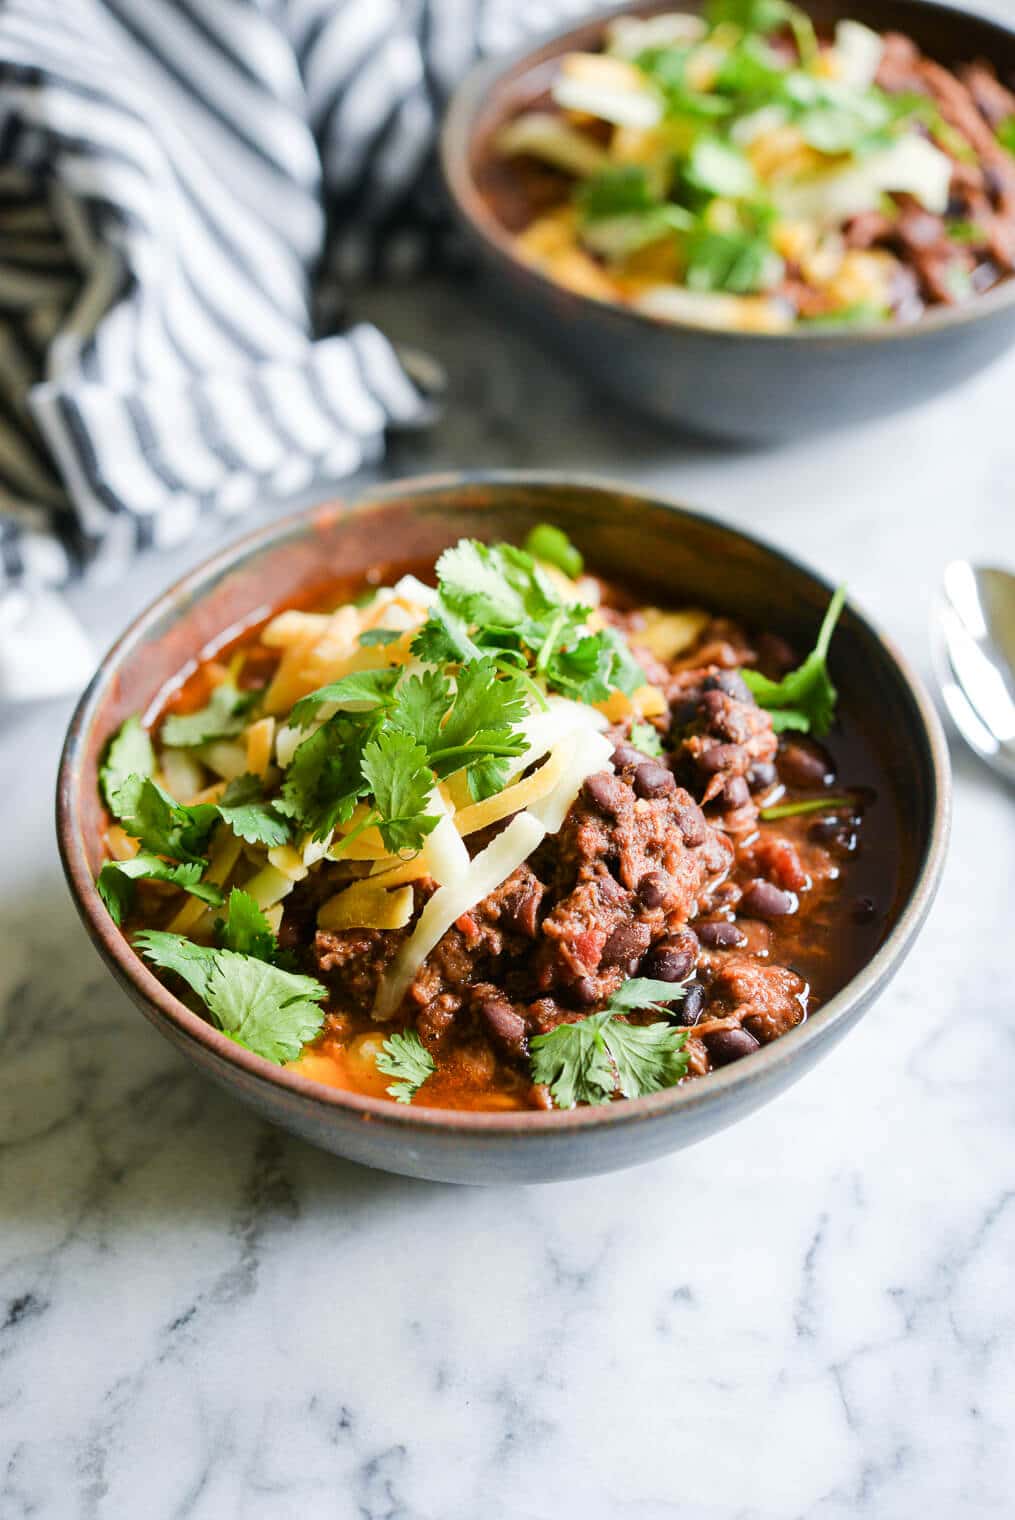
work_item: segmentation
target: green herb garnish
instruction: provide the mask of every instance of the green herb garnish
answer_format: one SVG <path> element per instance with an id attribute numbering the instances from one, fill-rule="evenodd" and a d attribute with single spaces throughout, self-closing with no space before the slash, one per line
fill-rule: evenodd
<path id="1" fill-rule="evenodd" d="M 385 647 L 398 641 L 403 635 L 396 630 L 380 628 L 363 631 L 359 636 L 358 641 L 361 647 Z"/>
<path id="2" fill-rule="evenodd" d="M 386 1090 L 389 1096 L 404 1104 L 410 1103 L 420 1088 L 436 1070 L 434 1059 L 413 1029 L 402 1032 L 395 1032 L 384 1040 L 381 1053 L 377 1056 L 376 1065 L 381 1072 L 399 1079 L 388 1086 Z"/>
<path id="3" fill-rule="evenodd" d="M 777 732 L 790 729 L 812 732 L 821 737 L 831 727 L 838 694 L 827 669 L 827 656 L 832 635 L 845 601 L 845 586 L 836 591 L 825 614 L 815 647 L 801 665 L 776 682 L 753 669 L 745 668 L 740 673 L 760 706 L 770 711 L 773 727 Z"/>
<path id="4" fill-rule="evenodd" d="M 263 783 L 260 778 L 249 773 L 235 779 L 229 783 L 216 807 L 219 815 L 230 827 L 237 836 L 249 843 L 263 845 L 268 849 L 286 844 L 291 834 L 287 820 L 276 811 L 274 804 L 264 799 Z"/>
<path id="5" fill-rule="evenodd" d="M 1015 156 L 1015 115 L 1011 115 L 1001 122 L 996 131 L 997 141 L 1010 153 Z"/>
<path id="6" fill-rule="evenodd" d="M 244 891 L 234 888 L 229 896 L 226 920 L 218 920 L 216 928 L 220 948 L 251 956 L 266 962 L 273 962 L 278 954 L 277 941 L 265 916 L 252 898 Z"/>
<path id="7" fill-rule="evenodd" d="M 532 1080 L 548 1086 L 557 1108 L 570 1108 L 579 1103 L 599 1105 L 609 1102 L 618 1092 L 626 1098 L 639 1097 L 676 1084 L 687 1073 L 688 1057 L 684 1049 L 687 1032 L 665 1021 L 644 1026 L 630 1024 L 617 1015 L 638 1011 L 666 1012 L 665 1006 L 685 996 L 683 987 L 653 979 L 633 978 L 624 983 L 601 1011 L 574 1023 L 564 1024 L 530 1041 Z"/>
<path id="8" fill-rule="evenodd" d="M 576 579 L 583 573 L 583 557 L 564 532 L 554 525 L 543 523 L 532 529 L 525 540 L 525 551 L 535 559 L 555 566 L 571 579 Z"/>
<path id="9" fill-rule="evenodd" d="M 214 740 L 238 735 L 248 722 L 250 711 L 259 694 L 255 692 L 240 692 L 231 681 L 225 680 L 215 687 L 206 706 L 189 714 L 171 714 L 163 721 L 159 736 L 163 744 L 176 748 L 193 748 Z"/>
<path id="10" fill-rule="evenodd" d="M 180 888 L 211 905 L 221 904 L 223 897 L 221 890 L 213 884 L 200 881 L 207 862 L 200 861 L 175 864 L 165 861 L 156 855 L 141 853 L 128 860 L 122 861 L 106 861 L 101 868 L 96 884 L 101 898 L 115 923 L 119 926 L 132 909 L 135 893 L 135 883 L 139 880 L 163 881 Z"/>
<path id="11" fill-rule="evenodd" d="M 113 810 L 113 796 L 130 775 L 144 778 L 152 776 L 155 769 L 155 756 L 151 738 L 136 715 L 127 718 L 109 744 L 99 775 L 99 782 L 103 796 L 108 806 Z"/>
<path id="12" fill-rule="evenodd" d="M 327 989 L 315 979 L 281 969 L 254 955 L 200 946 L 180 935 L 159 931 L 142 931 L 134 937 L 134 945 L 155 965 L 181 976 L 204 1003 L 218 1028 L 237 1043 L 268 1060 L 282 1064 L 295 1059 L 320 1030 L 324 1015 L 320 1003 L 327 997 Z"/>
<path id="13" fill-rule="evenodd" d="M 826 797 L 818 799 L 813 799 L 776 805 L 760 809 L 759 817 L 766 822 L 814 812 L 832 812 L 847 806 L 855 806 L 853 800 L 847 797 Z"/>
<path id="14" fill-rule="evenodd" d="M 658 732 L 651 724 L 636 719 L 632 724 L 629 735 L 629 741 L 632 746 L 647 756 L 656 757 L 663 755 L 663 747 Z"/>

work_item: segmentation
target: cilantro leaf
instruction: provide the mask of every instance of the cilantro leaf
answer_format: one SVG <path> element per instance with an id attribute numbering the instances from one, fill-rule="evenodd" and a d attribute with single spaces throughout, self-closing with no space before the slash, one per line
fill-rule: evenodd
<path id="1" fill-rule="evenodd" d="M 264 915 L 253 899 L 245 891 L 235 888 L 229 894 L 227 918 L 218 922 L 218 932 L 221 948 L 252 956 L 260 960 L 271 962 L 277 953 L 277 940 Z"/>
<path id="2" fill-rule="evenodd" d="M 208 947 L 196 944 L 182 935 L 165 931 L 145 930 L 134 935 L 133 944 L 149 960 L 162 969 L 170 971 L 181 977 L 204 1002 L 206 998 L 210 973 L 216 952 Z"/>
<path id="3" fill-rule="evenodd" d="M 399 729 L 429 749 L 436 746 L 440 737 L 442 722 L 449 709 L 452 699 L 450 683 L 439 670 L 427 670 L 418 675 L 410 675 L 399 684 L 394 702 L 385 719 L 386 726 Z"/>
<path id="4" fill-rule="evenodd" d="M 837 692 L 827 669 L 827 656 L 832 635 L 845 601 L 845 586 L 840 586 L 834 595 L 825 614 L 815 647 L 801 665 L 778 681 L 774 681 L 755 670 L 746 668 L 740 673 L 760 706 L 771 711 L 774 728 L 778 731 L 790 728 L 813 732 L 820 738 L 829 730 L 834 716 Z"/>
<path id="5" fill-rule="evenodd" d="M 999 143 L 1010 153 L 1015 157 L 1015 113 L 1004 119 L 996 129 L 996 136 Z"/>
<path id="6" fill-rule="evenodd" d="M 651 191 L 645 167 L 636 165 L 623 165 L 605 169 L 583 182 L 576 199 L 580 212 L 586 220 L 593 221 L 647 211 L 659 204 L 659 198 Z M 535 557 L 547 559 L 547 555 L 531 544 L 533 535 L 543 533 L 547 525 L 543 525 L 533 531 L 524 548 Z M 550 533 L 561 531 L 551 528 Z"/>
<path id="7" fill-rule="evenodd" d="M 294 704 L 288 720 L 290 726 L 307 727 L 313 720 L 320 706 L 327 704 L 337 704 L 340 708 L 369 709 L 387 705 L 401 672 L 398 666 L 388 668 L 355 672 L 314 691 Z"/>
<path id="8" fill-rule="evenodd" d="M 218 818 L 218 809 L 212 804 L 201 804 L 189 807 L 177 802 L 149 777 L 130 775 L 111 793 L 110 806 L 126 832 L 139 841 L 143 851 L 181 861 L 203 861 L 203 850 L 210 832 Z"/>
<path id="9" fill-rule="evenodd" d="M 400 730 L 383 728 L 365 746 L 362 757 L 362 773 L 374 797 L 379 817 L 378 826 L 386 847 L 394 853 L 408 849 L 418 849 L 440 819 L 425 812 L 433 786 L 433 777 L 424 746 Z"/>
<path id="10" fill-rule="evenodd" d="M 436 1070 L 434 1059 L 414 1030 L 393 1033 L 384 1040 L 381 1052 L 377 1057 L 376 1064 L 380 1072 L 401 1079 L 387 1086 L 387 1093 L 398 1102 L 406 1104 L 410 1103 L 423 1084 Z"/>
<path id="11" fill-rule="evenodd" d="M 294 818 L 317 839 L 324 839 L 338 823 L 348 821 L 366 790 L 361 771 L 363 748 L 370 729 L 342 714 L 337 714 L 300 744 L 286 773 L 281 796 L 273 803 L 277 811 Z"/>
<path id="12" fill-rule="evenodd" d="M 524 620 L 527 614 L 525 601 L 508 570 L 508 561 L 504 553 L 505 546 L 490 546 L 471 539 L 463 539 L 440 556 L 436 566 L 441 598 L 452 611 L 474 623 L 509 628 Z"/>
<path id="13" fill-rule="evenodd" d="M 141 853 L 131 859 L 123 861 L 106 861 L 101 868 L 96 885 L 103 902 L 116 924 L 120 925 L 131 909 L 135 893 L 135 882 L 140 879 L 164 881 L 184 889 L 192 895 L 212 905 L 222 904 L 222 891 L 215 884 L 202 882 L 200 878 L 206 866 L 205 861 L 194 861 L 181 864 L 171 864 L 154 855 Z"/>
<path id="14" fill-rule="evenodd" d="M 432 608 L 427 621 L 416 635 L 411 644 L 411 652 L 423 661 L 437 665 L 465 663 L 482 657 L 482 652 L 469 635 L 467 621 L 453 612 L 439 600 Z"/>
<path id="15" fill-rule="evenodd" d="M 605 700 L 615 688 L 629 694 L 645 683 L 645 676 L 622 636 L 615 629 L 607 627 L 594 634 L 586 635 L 573 646 L 556 650 L 547 665 L 547 677 L 553 685 L 576 700 L 593 703 Z"/>
<path id="16" fill-rule="evenodd" d="M 159 735 L 161 742 L 169 747 L 180 748 L 196 747 L 210 740 L 234 736 L 242 730 L 246 723 L 249 710 L 258 697 L 256 692 L 241 693 L 231 681 L 226 680 L 215 687 L 206 706 L 189 714 L 170 714 L 162 723 Z"/>
<path id="17" fill-rule="evenodd" d="M 264 800 L 263 783 L 259 777 L 248 773 L 234 779 L 228 784 L 217 806 L 219 814 L 238 837 L 250 843 L 263 845 L 268 848 L 278 847 L 286 843 L 290 835 L 289 824 L 277 812 L 272 803 Z"/>
<path id="18" fill-rule="evenodd" d="M 614 1019 L 604 1029 L 605 1038 L 616 1069 L 619 1089 L 625 1098 L 639 1097 L 676 1085 L 686 1074 L 690 1058 L 685 1049 L 687 1032 L 663 1021 L 642 1027 Z"/>
<path id="19" fill-rule="evenodd" d="M 616 1085 L 616 1075 L 610 1059 L 602 1027 L 610 1015 L 600 1014 L 590 1016 L 578 1022 L 561 1024 L 547 1034 L 537 1036 L 530 1041 L 532 1079 L 535 1083 L 548 1086 L 557 1108 L 568 1109 L 580 1103 L 602 1105 L 611 1101 Z"/>
<path id="20" fill-rule="evenodd" d="M 361 647 L 385 647 L 398 641 L 403 635 L 400 631 L 383 628 L 375 628 L 363 632 L 359 635 L 358 642 Z"/>
<path id="21" fill-rule="evenodd" d="M 649 723 L 637 720 L 632 723 L 629 735 L 629 743 L 643 754 L 653 757 L 657 757 L 663 754 L 663 747 L 657 730 Z"/>
<path id="22" fill-rule="evenodd" d="M 757 188 L 756 176 L 748 158 L 732 145 L 712 136 L 701 136 L 693 145 L 684 173 L 689 183 L 710 195 L 728 198 L 750 196 Z"/>
<path id="23" fill-rule="evenodd" d="M 151 739 L 138 717 L 134 715 L 127 718 L 109 744 L 99 775 L 100 786 L 107 805 L 113 809 L 113 795 L 129 776 L 150 777 L 155 771 L 155 755 Z"/>
<path id="24" fill-rule="evenodd" d="M 583 560 L 581 554 L 562 530 L 554 525 L 543 523 L 533 528 L 527 536 L 524 545 L 525 551 L 535 559 L 554 566 L 571 579 L 577 579 L 583 572 Z"/>
<path id="25" fill-rule="evenodd" d="M 636 978 L 625 986 L 644 989 L 627 993 L 628 1002 L 622 1000 L 623 987 L 603 1010 L 572 1024 L 564 1024 L 530 1041 L 532 1080 L 548 1086 L 557 1108 L 570 1108 L 581 1102 L 597 1106 L 610 1102 L 618 1090 L 626 1098 L 638 1097 L 676 1084 L 686 1074 L 688 1058 L 684 1050 L 686 1031 L 665 1022 L 645 1026 L 633 1025 L 613 1016 L 618 1004 L 629 1009 L 657 1006 L 646 998 L 661 994 L 644 990 L 661 988 L 668 1001 L 674 1001 L 674 985 Z"/>
<path id="26" fill-rule="evenodd" d="M 305 1044 L 318 1034 L 324 1017 L 320 1004 L 327 996 L 327 989 L 315 979 L 284 970 L 251 955 L 196 945 L 183 936 L 161 931 L 145 931 L 135 936 L 134 943 L 149 961 L 182 977 L 207 1007 L 218 1027 L 235 1041 L 268 1060 L 282 1064 L 297 1057 Z"/>
<path id="27" fill-rule="evenodd" d="M 766 235 L 756 231 L 744 229 L 721 232 L 702 227 L 689 236 L 686 247 L 687 256 L 686 283 L 689 289 L 702 292 L 721 291 L 737 294 L 747 294 L 765 289 L 775 281 L 782 264 L 773 251 Z"/>
<path id="28" fill-rule="evenodd" d="M 462 666 L 458 674 L 454 702 L 430 756 L 431 764 L 439 776 L 447 776 L 471 761 L 491 752 L 503 758 L 522 755 L 527 747 L 524 737 L 512 731 L 525 717 L 527 710 L 525 692 L 521 682 L 512 675 L 499 678 L 493 659 L 485 658 Z"/>
<path id="29" fill-rule="evenodd" d="M 327 997 L 327 989 L 313 978 L 287 971 L 252 957 L 227 950 L 214 951 L 214 962 L 208 978 L 206 1004 L 221 1029 L 235 1041 L 268 1060 L 283 1064 L 296 1059 L 305 1045 L 320 1031 L 324 1015 L 319 1003 Z"/>
<path id="30" fill-rule="evenodd" d="M 680 983 L 670 983 L 650 978 L 628 978 L 608 1000 L 605 1011 L 612 1015 L 641 1011 L 666 1012 L 666 1005 L 685 997 L 685 990 Z"/>

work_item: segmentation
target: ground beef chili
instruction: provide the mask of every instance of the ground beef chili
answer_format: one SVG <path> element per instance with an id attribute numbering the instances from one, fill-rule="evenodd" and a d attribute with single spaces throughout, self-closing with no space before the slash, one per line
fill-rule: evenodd
<path id="1" fill-rule="evenodd" d="M 394 1028 L 413 1028 L 438 1061 L 424 1098 L 428 1105 L 488 1110 L 551 1106 L 546 1089 L 532 1085 L 528 1057 L 530 1040 L 595 1010 L 629 977 L 646 976 L 684 988 L 668 1016 L 687 1030 L 688 1080 L 741 1059 L 800 1024 L 869 959 L 885 930 L 895 895 L 898 844 L 892 807 L 872 748 L 850 714 L 840 715 L 826 746 L 800 734 L 777 735 L 738 671 L 752 665 L 777 678 L 799 657 L 772 631 L 755 637 L 727 618 L 712 618 L 692 647 L 667 664 L 637 645 L 644 619 L 630 595 L 602 585 L 605 615 L 625 634 L 650 681 L 665 693 L 666 710 L 632 738 L 629 720 L 612 728 L 614 771 L 590 775 L 557 833 L 448 931 L 417 973 L 394 1024 L 379 1026 L 370 1015 L 377 986 L 437 885 L 427 877 L 414 883 L 414 918 L 405 929 L 324 931 L 316 927 L 317 906 L 344 881 L 367 870 L 354 862 L 323 864 L 287 897 L 278 940 L 300 970 L 323 980 L 330 994 L 323 1031 L 297 1064 L 309 1077 L 380 1097 L 388 1080 L 372 1063 L 380 1040 Z M 253 636 L 234 648 L 246 651 L 240 683 L 264 684 L 274 658 Z M 851 802 L 769 822 L 760 819 L 762 807 L 835 795 Z M 206 702 L 209 684 L 200 665 L 165 710 L 183 714 Z M 474 856 L 504 822 L 466 841 Z M 332 608 L 356 588 L 344 587 L 321 601 Z M 145 923 L 152 924 L 151 902 L 142 897 Z"/>

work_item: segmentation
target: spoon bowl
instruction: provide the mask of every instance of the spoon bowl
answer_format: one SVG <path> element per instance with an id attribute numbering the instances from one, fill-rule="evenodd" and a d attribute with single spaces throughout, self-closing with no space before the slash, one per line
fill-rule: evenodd
<path id="1" fill-rule="evenodd" d="M 961 559 L 948 564 L 934 609 L 933 640 L 937 679 L 945 705 L 960 734 L 977 754 L 1008 781 L 1015 783 L 1015 574 L 999 568 L 975 566 Z"/>

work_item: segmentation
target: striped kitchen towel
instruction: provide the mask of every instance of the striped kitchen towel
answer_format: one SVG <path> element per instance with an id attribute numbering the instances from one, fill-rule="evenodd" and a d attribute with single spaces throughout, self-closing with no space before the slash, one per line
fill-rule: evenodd
<path id="1" fill-rule="evenodd" d="M 477 55 L 509 47 L 586 9 L 586 0 L 3 0 L 0 23 L 0 698 L 30 697 L 75 688 L 88 675 L 89 656 L 53 589 L 82 574 L 111 578 L 140 549 L 179 544 L 206 518 L 233 519 L 256 501 L 341 478 L 380 456 L 387 429 L 425 425 L 434 414 L 434 367 L 351 314 L 348 291 L 362 275 L 406 270 L 440 247 L 441 221 L 430 161 L 436 126 L 448 91 Z"/>

